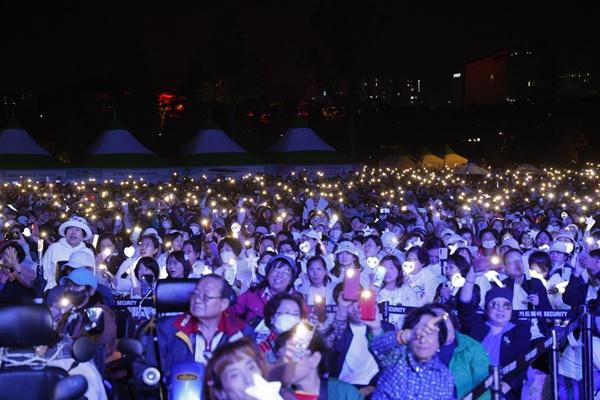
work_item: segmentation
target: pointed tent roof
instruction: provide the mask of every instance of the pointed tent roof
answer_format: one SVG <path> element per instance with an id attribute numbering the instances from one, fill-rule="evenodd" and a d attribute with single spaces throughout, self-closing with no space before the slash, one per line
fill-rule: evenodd
<path id="1" fill-rule="evenodd" d="M 444 159 L 437 156 L 432 153 L 424 146 L 421 153 L 421 166 L 427 168 L 440 168 L 444 166 Z"/>
<path id="2" fill-rule="evenodd" d="M 62 166 L 52 155 L 38 144 L 13 116 L 7 123 L 5 128 L 0 133 L 0 168 L 7 169 L 55 168 Z"/>
<path id="3" fill-rule="evenodd" d="M 86 153 L 85 159 L 82 165 L 89 168 L 124 168 L 128 167 L 141 168 L 152 168 L 166 166 L 163 161 L 134 137 L 118 120 L 114 119 L 106 130 L 99 137 Z"/>
<path id="4" fill-rule="evenodd" d="M 270 155 L 276 163 L 287 164 L 330 164 L 347 163 L 346 158 L 324 141 L 310 128 L 304 120 L 296 119 L 282 136 L 269 150 Z"/>
<path id="5" fill-rule="evenodd" d="M 229 137 L 215 122 L 210 119 L 204 125 L 202 129 L 197 132 L 188 145 L 183 148 L 181 153 L 185 155 L 184 163 L 189 166 L 195 166 L 236 165 L 255 164 L 261 161 L 250 154 Z"/>
<path id="6" fill-rule="evenodd" d="M 489 171 L 472 162 L 469 162 L 464 165 L 460 166 L 459 167 L 455 169 L 454 174 L 459 175 L 485 175 L 489 174 Z"/>
<path id="7" fill-rule="evenodd" d="M 409 155 L 403 147 L 400 147 L 396 154 L 391 155 L 382 160 L 380 163 L 382 167 L 397 167 L 401 169 L 406 169 L 415 167 L 416 165 L 414 158 Z"/>
<path id="8" fill-rule="evenodd" d="M 466 164 L 469 160 L 459 155 L 448 145 L 446 145 L 445 150 L 445 156 L 444 161 L 446 166 L 453 168 Z"/>

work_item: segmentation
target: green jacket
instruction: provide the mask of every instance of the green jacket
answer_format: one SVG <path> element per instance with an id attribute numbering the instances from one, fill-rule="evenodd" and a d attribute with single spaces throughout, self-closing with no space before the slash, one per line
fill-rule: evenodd
<path id="1" fill-rule="evenodd" d="M 329 378 L 328 381 L 327 390 L 328 400 L 363 400 L 363 396 L 359 392 L 353 385 L 343 382 L 333 378 Z"/>
<path id="2" fill-rule="evenodd" d="M 487 354 L 482 345 L 474 339 L 466 335 L 456 332 L 456 347 L 450 361 L 449 368 L 455 379 L 455 385 L 458 399 L 462 399 L 467 394 L 489 375 L 489 359 Z M 489 399 L 491 393 L 487 392 L 478 399 Z"/>

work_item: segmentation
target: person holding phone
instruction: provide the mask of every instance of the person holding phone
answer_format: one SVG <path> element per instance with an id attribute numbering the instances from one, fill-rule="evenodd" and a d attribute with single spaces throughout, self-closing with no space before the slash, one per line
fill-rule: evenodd
<path id="1" fill-rule="evenodd" d="M 275 341 L 275 348 L 279 361 L 283 363 L 279 366 L 284 370 L 282 383 L 291 389 L 316 395 L 318 394 L 320 399 L 335 400 L 361 400 L 365 397 L 352 385 L 335 378 L 328 376 L 331 369 L 326 343 L 318 332 L 314 334 L 301 358 L 295 357 L 297 343 L 294 330 L 290 330 L 280 335 Z"/>
<path id="2" fill-rule="evenodd" d="M 333 295 L 338 305 L 333 323 L 334 333 L 334 343 L 333 347 L 335 363 L 331 370 L 331 376 L 336 377 L 342 381 L 352 384 L 359 388 L 362 395 L 366 397 L 372 393 L 375 387 L 380 369 L 373 354 L 369 351 L 368 342 L 369 331 L 366 322 L 361 319 L 359 301 L 345 300 L 343 293 L 343 282 L 334 287 Z M 395 326 L 383 320 L 380 327 L 385 331 L 395 331 Z"/>

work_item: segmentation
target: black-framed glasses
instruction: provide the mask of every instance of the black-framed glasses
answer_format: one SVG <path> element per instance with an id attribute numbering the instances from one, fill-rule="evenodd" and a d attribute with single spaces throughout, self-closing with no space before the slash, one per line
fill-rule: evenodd
<path id="1" fill-rule="evenodd" d="M 213 299 L 221 299 L 224 297 L 220 296 L 212 296 L 205 294 L 201 294 L 192 292 L 191 298 L 197 301 L 200 300 L 205 303 Z"/>

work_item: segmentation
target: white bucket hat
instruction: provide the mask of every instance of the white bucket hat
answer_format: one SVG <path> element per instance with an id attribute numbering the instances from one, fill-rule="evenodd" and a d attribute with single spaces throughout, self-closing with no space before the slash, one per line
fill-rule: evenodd
<path id="1" fill-rule="evenodd" d="M 67 262 L 63 266 L 68 266 L 75 269 L 86 267 L 91 268 L 95 268 L 95 261 L 93 257 L 89 253 L 85 251 L 80 250 L 72 253 Z"/>
<path id="2" fill-rule="evenodd" d="M 82 229 L 84 233 L 84 237 L 83 240 L 88 240 L 92 238 L 92 233 L 90 228 L 87 223 L 87 222 L 84 218 L 77 216 L 72 216 L 70 219 L 61 224 L 58 230 L 59 234 L 63 237 L 65 236 L 67 228 L 72 227 L 76 227 Z"/>

